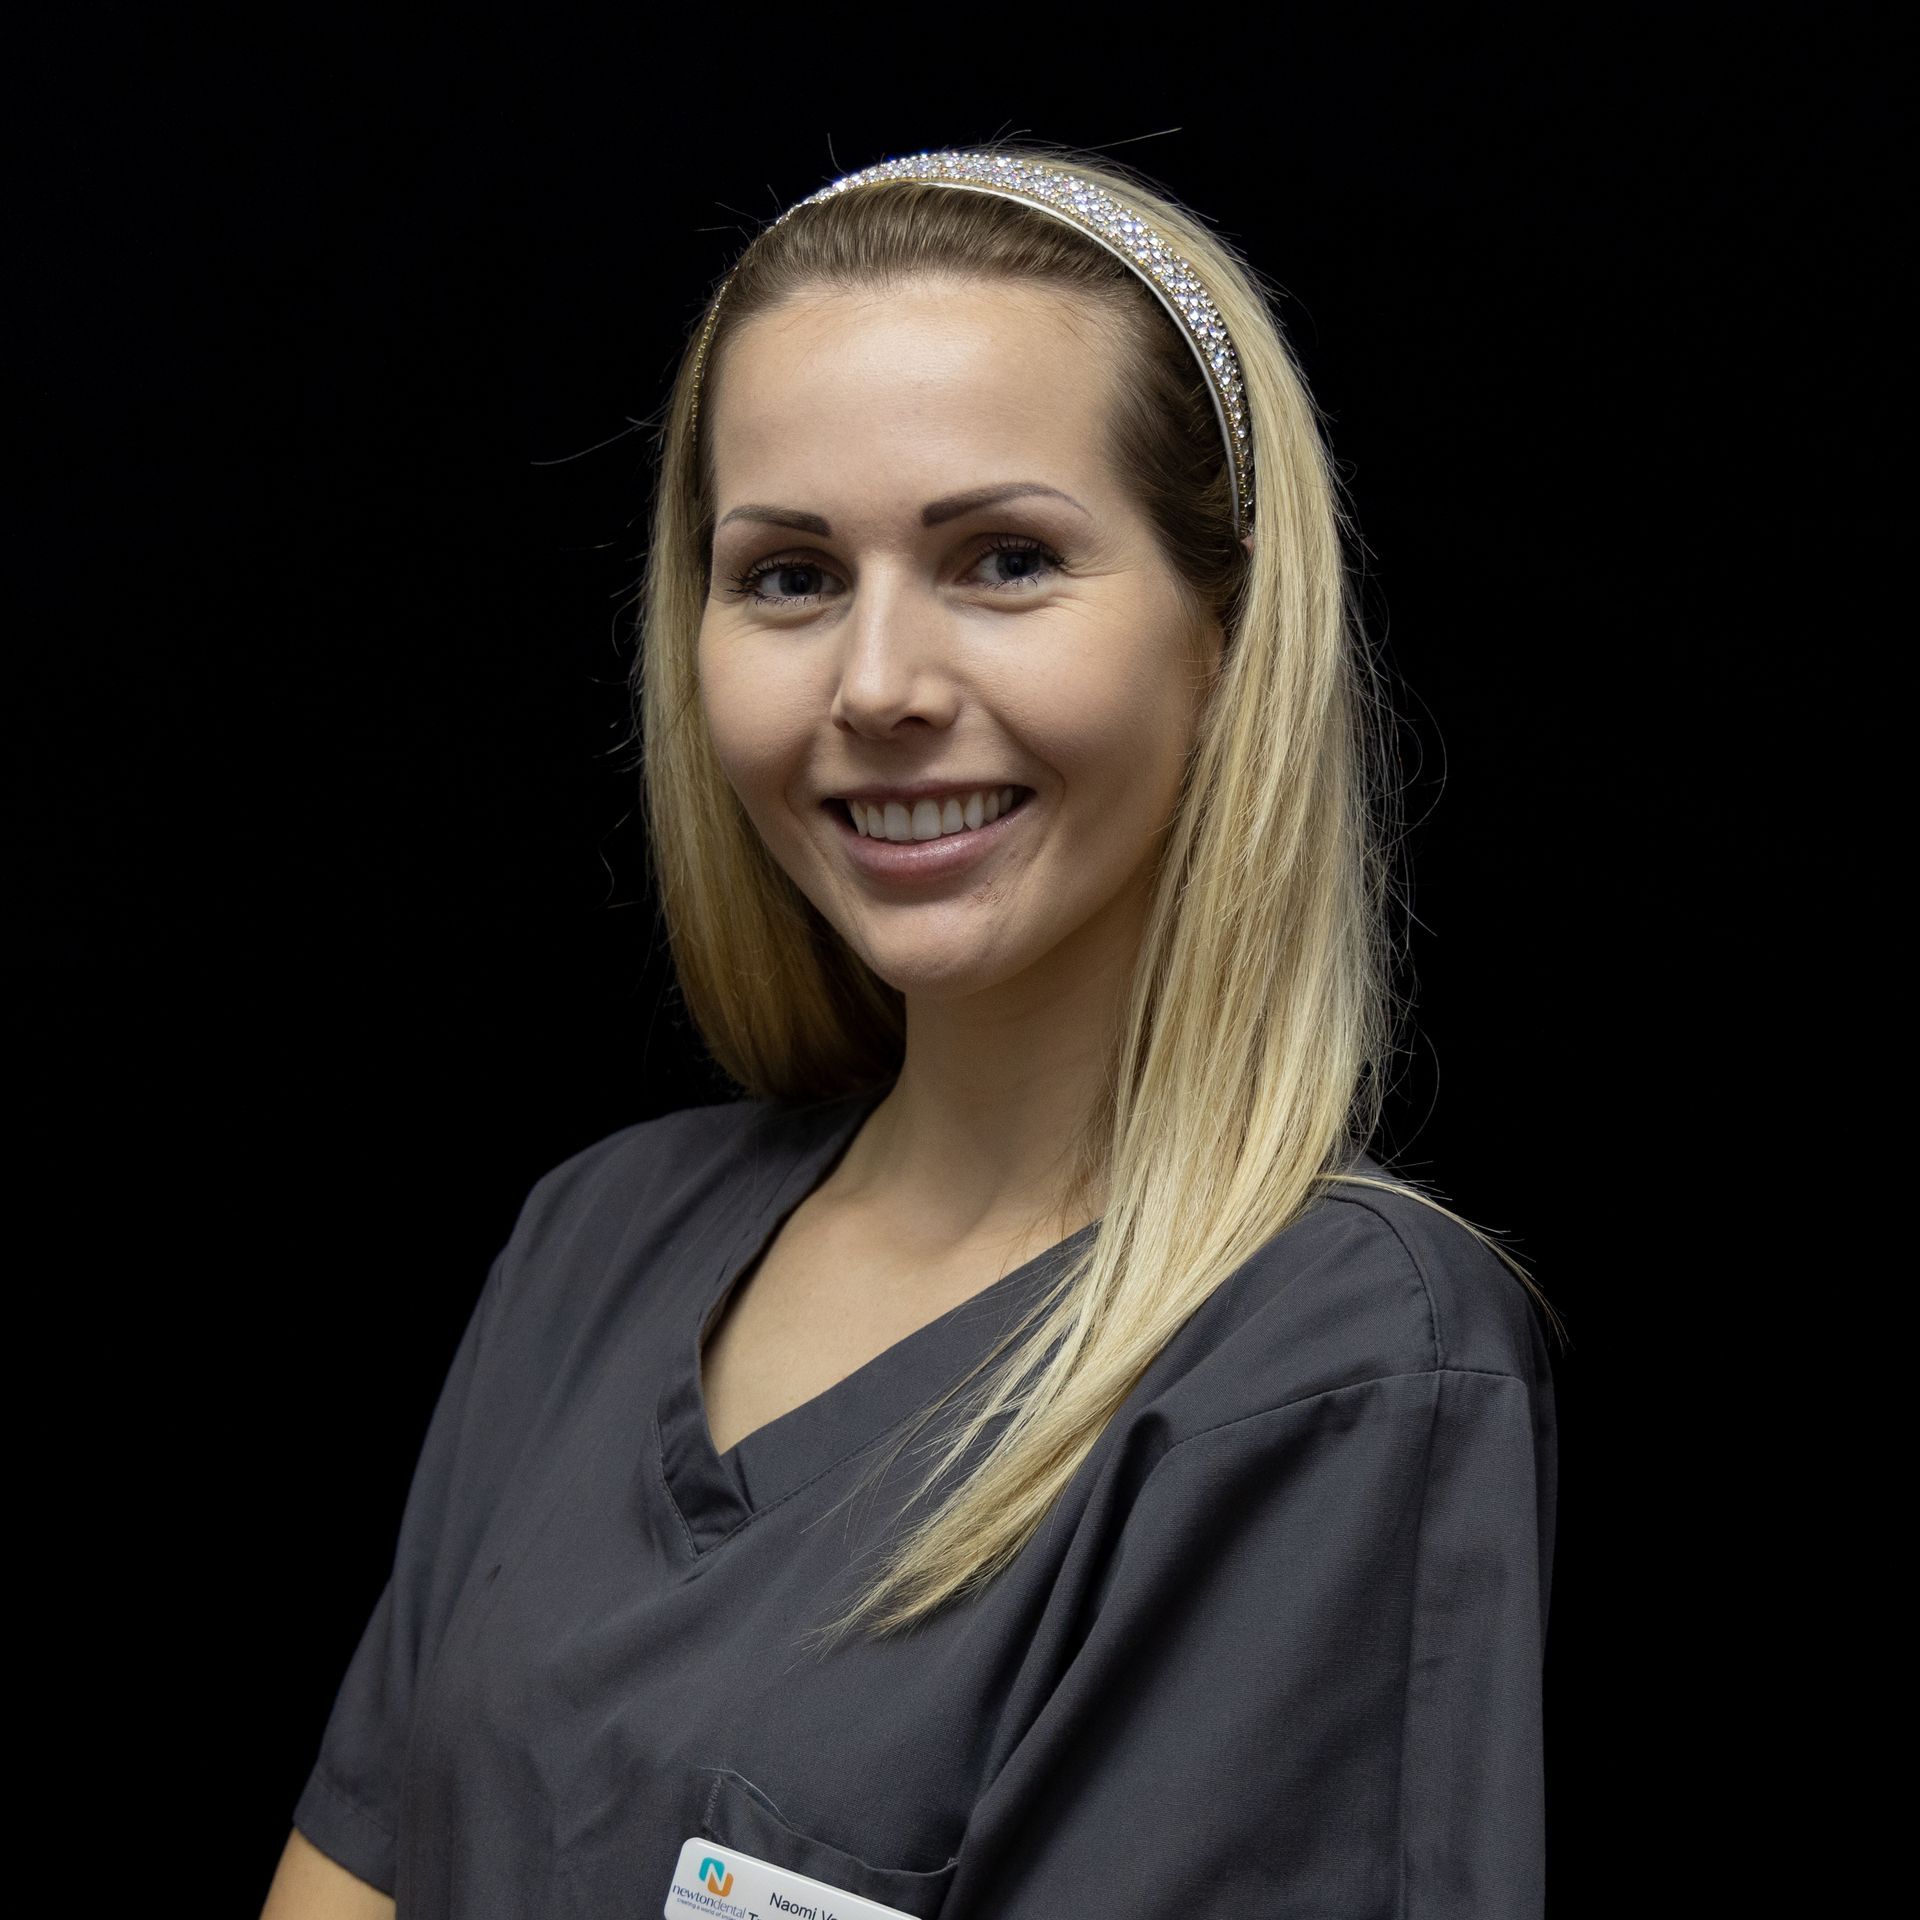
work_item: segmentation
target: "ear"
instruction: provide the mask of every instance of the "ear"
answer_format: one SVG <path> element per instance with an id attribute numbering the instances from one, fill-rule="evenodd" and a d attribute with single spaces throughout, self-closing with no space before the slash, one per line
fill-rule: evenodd
<path id="1" fill-rule="evenodd" d="M 1242 543 L 1250 557 L 1253 552 L 1253 534 L 1250 532 L 1243 536 Z"/>

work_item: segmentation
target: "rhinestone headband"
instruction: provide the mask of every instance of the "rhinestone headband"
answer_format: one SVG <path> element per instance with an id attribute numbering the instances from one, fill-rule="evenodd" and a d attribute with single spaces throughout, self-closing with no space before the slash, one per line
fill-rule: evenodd
<path id="1" fill-rule="evenodd" d="M 844 176 L 783 212 L 771 225 L 778 226 L 800 208 L 855 188 L 897 181 L 913 181 L 993 194 L 1048 210 L 1065 219 L 1137 272 L 1171 315 L 1202 366 L 1226 446 L 1234 503 L 1234 531 L 1243 537 L 1251 526 L 1253 503 L 1252 450 L 1237 357 L 1220 312 L 1193 268 L 1140 216 L 1097 185 L 1062 170 L 992 153 L 945 150 L 887 161 Z M 701 380 L 712 330 L 733 275 L 731 271 L 709 309 L 696 357 L 692 419 L 696 425 Z"/>

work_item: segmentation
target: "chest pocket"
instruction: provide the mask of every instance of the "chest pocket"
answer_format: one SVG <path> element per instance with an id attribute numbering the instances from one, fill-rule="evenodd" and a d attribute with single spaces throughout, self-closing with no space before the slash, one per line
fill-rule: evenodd
<path id="1" fill-rule="evenodd" d="M 699 1830 L 702 1837 L 730 1846 L 775 1865 L 811 1876 L 841 1890 L 897 1908 L 922 1920 L 936 1920 L 957 1869 L 957 1856 L 931 1871 L 877 1864 L 804 1833 L 790 1823 L 763 1791 L 729 1768 L 699 1768 L 698 1775 L 710 1781 Z"/>

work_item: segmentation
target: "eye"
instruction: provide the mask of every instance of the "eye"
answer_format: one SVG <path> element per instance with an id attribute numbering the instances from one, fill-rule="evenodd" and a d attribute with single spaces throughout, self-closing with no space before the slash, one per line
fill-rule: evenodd
<path id="1" fill-rule="evenodd" d="M 986 581 L 990 591 L 1002 593 L 1032 591 L 1045 582 L 1045 572 L 1064 568 L 1061 557 L 1041 541 L 1017 536 L 996 536 L 983 547 L 973 562 L 973 570 L 991 560 L 997 573 L 1002 567 L 998 555 L 1017 555 L 1021 565 L 1012 578 Z M 758 583 L 766 578 L 790 584 L 792 577 L 827 573 L 826 569 L 802 557 L 775 555 L 732 577 L 729 596 L 767 607 L 794 607 L 823 599 L 820 593 L 769 594 L 758 591 Z"/>

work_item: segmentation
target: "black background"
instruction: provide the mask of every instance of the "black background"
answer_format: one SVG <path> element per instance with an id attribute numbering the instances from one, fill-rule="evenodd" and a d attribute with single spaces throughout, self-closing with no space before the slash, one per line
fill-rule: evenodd
<path id="1" fill-rule="evenodd" d="M 1701 1797 L 1741 1762 L 1755 1693 L 1741 1634 L 1774 1589 L 1749 1537 L 1769 1287 L 1792 1284 L 1791 1232 L 1772 1211 L 1826 1146 L 1781 1097 L 1808 1065 L 1790 1013 L 1831 857 L 1801 796 L 1833 654 L 1859 631 L 1833 599 L 1891 516 L 1843 435 L 1874 438 L 1870 326 L 1897 240 L 1878 182 L 1891 160 L 1891 62 L 1867 17 L 1691 12 L 1278 20 L 1258 47 L 1210 15 L 1129 35 L 1069 16 L 832 17 L 647 24 L 637 8 L 388 12 L 80 9 L 19 42 L 12 133 L 19 475 L 16 764 L 32 906 L 15 932 L 33 1310 L 25 1370 L 56 1421 L 26 1484 L 60 1522 L 55 1588 L 91 1650 L 49 1733 L 106 1763 L 93 1821 L 154 1820 L 152 1880 L 221 1910 L 257 1911 L 340 1676 L 379 1589 L 439 1377 L 527 1187 L 553 1163 L 629 1121 L 725 1096 L 673 999 L 645 866 L 625 684 L 657 407 L 702 302 L 755 225 L 840 172 L 898 153 L 1028 132 L 1110 152 L 1161 179 L 1272 277 L 1364 532 L 1366 610 L 1404 684 L 1420 1039 L 1396 1086 L 1387 1146 L 1476 1220 L 1508 1231 L 1562 1313 L 1562 1523 L 1548 1664 L 1552 1913 L 1641 1911 L 1650 1853 L 1696 1833 Z"/>

